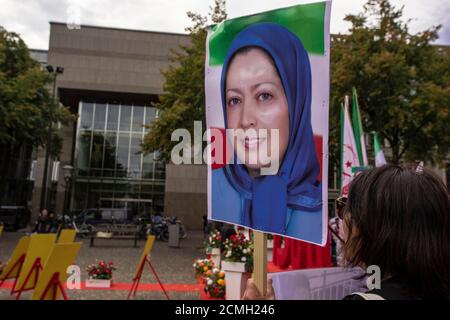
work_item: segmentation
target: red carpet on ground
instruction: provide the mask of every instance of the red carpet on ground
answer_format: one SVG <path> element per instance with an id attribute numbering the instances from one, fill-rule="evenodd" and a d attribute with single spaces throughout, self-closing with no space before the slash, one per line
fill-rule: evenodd
<path id="1" fill-rule="evenodd" d="M 204 290 L 204 284 L 199 280 L 198 283 L 192 284 L 163 284 L 165 290 L 169 292 L 198 292 L 201 300 L 217 300 L 210 297 Z M 96 288 L 86 287 L 83 281 L 81 285 L 81 290 L 109 290 L 128 291 L 131 289 L 132 283 L 117 283 L 113 282 L 111 288 Z M 149 283 L 141 283 L 138 288 L 138 292 L 141 291 L 162 291 L 162 290 L 159 284 L 155 283 L 147 284 Z M 291 266 L 284 269 L 279 267 L 275 265 L 271 262 L 268 262 L 268 273 L 291 271 L 293 270 Z M 13 285 L 14 281 L 6 281 L 0 289 L 11 289 Z M 71 290 L 68 290 L 69 295 Z"/>
<path id="2" fill-rule="evenodd" d="M 200 291 L 198 284 L 163 284 L 165 291 L 186 292 L 196 292 Z M 117 290 L 128 291 L 131 289 L 132 283 L 113 283 L 111 288 L 96 288 L 86 287 L 84 282 L 81 285 L 81 290 Z M 138 291 L 162 291 L 162 290 L 159 284 L 147 284 L 143 283 L 139 284 Z M 14 281 L 6 281 L 1 288 L 6 289 L 11 289 L 13 285 Z M 203 290 L 203 288 L 200 289 Z"/>

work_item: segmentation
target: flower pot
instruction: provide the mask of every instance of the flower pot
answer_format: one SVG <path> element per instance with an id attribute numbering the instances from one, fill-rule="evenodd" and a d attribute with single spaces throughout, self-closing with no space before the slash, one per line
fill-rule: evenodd
<path id="1" fill-rule="evenodd" d="M 273 240 L 271 239 L 272 240 L 267 240 L 267 261 L 272 261 L 273 259 Z"/>
<path id="2" fill-rule="evenodd" d="M 245 272 L 245 263 L 240 262 L 236 262 L 222 261 L 222 269 L 225 273 L 226 287 L 226 300 L 240 300 L 244 293 L 246 286 L 247 280 L 251 277 L 251 273 Z"/>
<path id="3" fill-rule="evenodd" d="M 221 259 L 221 252 L 220 248 L 212 248 L 210 251 L 211 259 L 214 264 L 214 266 L 220 269 Z"/>
<path id="4" fill-rule="evenodd" d="M 112 284 L 112 280 L 110 278 L 109 280 L 103 279 L 87 279 L 85 285 L 87 286 L 85 287 L 98 288 L 110 288 Z"/>
<path id="5" fill-rule="evenodd" d="M 237 262 L 223 261 L 222 264 L 222 270 L 226 272 L 226 271 L 239 272 L 243 273 L 246 272 L 245 265 L 245 263 L 243 262 Z"/>

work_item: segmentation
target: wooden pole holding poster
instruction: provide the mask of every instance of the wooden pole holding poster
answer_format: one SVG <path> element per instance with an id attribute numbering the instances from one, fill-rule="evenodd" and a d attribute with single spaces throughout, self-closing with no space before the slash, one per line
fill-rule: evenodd
<path id="1" fill-rule="evenodd" d="M 254 239 L 253 276 L 254 281 L 257 288 L 262 295 L 265 296 L 267 292 L 267 234 L 257 231 L 253 231 Z"/>

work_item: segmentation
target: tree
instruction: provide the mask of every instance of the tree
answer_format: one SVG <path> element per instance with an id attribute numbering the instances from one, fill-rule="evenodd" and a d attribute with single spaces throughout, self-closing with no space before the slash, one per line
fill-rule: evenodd
<path id="1" fill-rule="evenodd" d="M 24 146 L 35 147 L 45 147 L 48 143 L 48 126 L 52 120 L 66 125 L 75 118 L 67 108 L 62 107 L 59 103 L 56 107 L 52 109 L 52 98 L 47 86 L 51 83 L 51 76 L 40 68 L 39 64 L 31 58 L 27 47 L 22 39 L 15 33 L 9 32 L 0 26 L 0 118 L 1 122 L 0 129 L 0 200 L 6 187 L 6 182 L 12 166 L 16 164 L 12 161 Z M 51 137 L 52 154 L 57 156 L 62 145 L 62 137 L 59 131 L 54 127 Z"/>
<path id="2" fill-rule="evenodd" d="M 368 0 L 362 13 L 355 15 L 347 15 L 344 19 L 352 24 L 347 35 L 338 35 L 333 37 L 331 52 L 330 154 L 336 164 L 339 160 L 339 106 L 346 94 L 351 96 L 351 87 L 355 86 L 358 93 L 363 123 L 367 131 L 378 131 L 381 137 L 389 142 L 391 156 L 389 160 L 394 163 L 418 159 L 440 162 L 448 158 L 450 145 L 450 51 L 430 45 L 432 41 L 438 38 L 439 25 L 417 34 L 411 34 L 408 29 L 408 22 L 402 22 L 403 8 L 397 9 L 387 0 Z"/>
<path id="3" fill-rule="evenodd" d="M 166 79 L 163 89 L 163 93 L 154 105 L 159 111 L 159 118 L 149 126 L 150 130 L 143 140 L 142 149 L 146 153 L 158 151 L 161 160 L 169 161 L 172 147 L 179 142 L 171 141 L 171 135 L 174 130 L 180 128 L 187 128 L 193 136 L 194 121 L 202 121 L 205 130 L 205 94 L 204 90 L 205 52 L 206 33 L 205 28 L 209 19 L 197 13 L 187 12 L 188 17 L 192 20 L 192 26 L 187 28 L 191 42 L 190 46 L 180 46 L 179 50 L 172 51 L 170 59 L 171 67 L 163 73 Z M 212 23 L 219 23 L 226 19 L 225 0 L 215 0 L 214 7 L 210 7 L 209 17 Z"/>

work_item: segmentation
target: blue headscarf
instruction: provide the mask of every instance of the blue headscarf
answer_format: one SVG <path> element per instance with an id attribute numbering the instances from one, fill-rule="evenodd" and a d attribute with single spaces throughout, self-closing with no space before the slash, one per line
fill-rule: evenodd
<path id="1" fill-rule="evenodd" d="M 222 102 L 226 128 L 227 126 L 227 117 L 225 89 L 226 85 L 226 76 L 230 61 L 238 50 L 245 47 L 253 46 L 261 48 L 272 57 L 281 79 L 289 108 L 289 143 L 282 162 L 276 175 L 266 175 L 252 178 L 243 164 L 238 164 L 237 157 L 234 153 L 234 164 L 227 165 L 224 170 L 227 178 L 231 185 L 244 196 L 243 224 L 255 229 L 273 233 L 284 234 L 286 229 L 286 215 L 287 207 L 297 210 L 316 211 L 322 206 L 322 193 L 321 184 L 317 180 L 320 169 L 316 153 L 311 122 L 311 73 L 308 55 L 300 41 L 295 35 L 285 28 L 277 24 L 271 23 L 260 23 L 248 27 L 239 33 L 232 42 L 224 62 L 221 80 Z"/>

